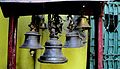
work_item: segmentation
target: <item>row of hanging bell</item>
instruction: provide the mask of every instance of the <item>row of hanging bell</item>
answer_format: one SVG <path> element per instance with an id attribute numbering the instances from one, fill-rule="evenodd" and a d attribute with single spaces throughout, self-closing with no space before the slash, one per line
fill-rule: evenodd
<path id="1" fill-rule="evenodd" d="M 67 62 L 67 58 L 64 57 L 61 50 L 62 49 L 62 45 L 60 41 L 59 42 L 58 38 L 54 37 L 50 37 L 50 41 L 49 39 L 45 44 L 45 50 L 42 56 L 39 56 L 41 57 L 37 60 L 40 62 L 45 63 L 51 63 L 56 64 L 63 63 Z M 42 46 L 39 44 L 40 36 L 38 33 L 39 32 L 31 31 L 29 33 L 28 31 L 25 35 L 25 39 L 24 44 L 19 48 L 23 48 L 36 49 L 42 49 Z M 64 47 L 67 48 L 76 48 L 81 47 L 81 40 L 79 34 L 79 32 L 75 30 L 71 32 L 68 32 L 66 35 L 66 42 Z M 82 28 L 84 28 L 84 26 L 82 27 L 83 26 L 81 25 L 86 23 L 83 23 L 83 19 L 85 18 L 81 18 L 80 24 L 79 24 L 81 27 Z M 85 28 L 86 28 L 90 26 L 85 26 Z"/>
<path id="2" fill-rule="evenodd" d="M 48 40 L 45 44 L 45 50 L 42 56 L 39 56 L 41 57 L 37 60 L 42 63 L 47 63 L 58 64 L 67 62 L 67 58 L 64 57 L 61 50 L 62 48 L 62 43 L 58 40 L 59 39 L 55 37 L 53 38 L 53 37 L 49 39 L 51 40 Z M 25 39 L 24 44 L 19 48 L 37 49 L 44 49 L 42 47 L 39 43 L 40 35 L 39 36 L 38 32 L 30 31 L 31 32 L 27 32 L 25 35 Z"/>
<path id="3" fill-rule="evenodd" d="M 23 48 L 36 49 L 40 49 L 43 47 L 39 44 L 40 34 L 39 36 L 38 32 L 32 31 L 28 32 L 25 34 L 25 40 L 24 44 L 19 48 Z M 80 47 L 81 43 L 81 40 L 79 35 L 80 35 L 78 31 L 74 30 L 72 32 L 68 32 L 66 35 L 66 39 L 65 48 L 75 48 Z M 83 18 L 80 18 L 80 22 L 78 23 L 77 28 L 88 29 L 90 28 L 89 24 L 87 23 L 89 22 L 87 22 L 85 17 L 81 17 Z M 47 27 L 43 24 L 40 26 L 45 29 Z"/>

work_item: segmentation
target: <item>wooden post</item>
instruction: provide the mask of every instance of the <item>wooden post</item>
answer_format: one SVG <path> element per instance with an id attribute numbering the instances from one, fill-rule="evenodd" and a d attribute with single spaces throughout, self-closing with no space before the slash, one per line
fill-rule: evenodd
<path id="1" fill-rule="evenodd" d="M 16 69 L 16 52 L 17 38 L 17 21 L 18 17 L 12 16 L 9 18 L 9 27 L 8 40 L 8 69 Z"/>
<path id="2" fill-rule="evenodd" d="M 102 21 L 102 17 L 104 14 L 104 2 L 101 6 L 101 11 L 100 9 L 101 12 L 99 16 L 98 23 L 98 58 L 97 56 L 98 60 L 98 69 L 103 69 L 103 28 Z"/>
<path id="3" fill-rule="evenodd" d="M 98 28 L 98 69 L 103 69 L 103 36 L 102 25 L 103 27 L 102 22 L 102 17 L 100 15 L 99 19 Z"/>
<path id="4" fill-rule="evenodd" d="M 94 16 L 95 16 L 95 46 L 96 44 L 95 49 L 95 69 L 103 69 L 103 34 L 102 27 L 103 29 L 102 25 L 103 27 L 102 22 L 102 17 L 104 13 L 103 14 L 104 8 L 104 3 L 102 3 L 98 6 L 102 7 L 98 9 L 100 10 L 97 9 L 95 10 L 96 12 Z M 98 12 L 98 13 L 97 14 L 97 12 Z"/>

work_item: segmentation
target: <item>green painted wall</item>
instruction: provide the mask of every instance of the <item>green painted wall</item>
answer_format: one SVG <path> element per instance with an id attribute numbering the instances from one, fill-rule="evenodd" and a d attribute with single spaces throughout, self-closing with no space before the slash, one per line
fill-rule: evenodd
<path id="1" fill-rule="evenodd" d="M 9 20 L 3 17 L 3 15 L 1 9 L 0 10 L 0 69 L 7 69 L 7 50 L 8 46 L 7 48 L 8 42 L 7 44 L 8 40 L 8 38 L 7 40 L 8 36 L 8 24 L 9 26 L 8 22 Z"/>
<path id="2" fill-rule="evenodd" d="M 64 64 L 47 64 L 39 63 L 37 60 L 44 51 L 38 50 L 37 51 L 36 59 L 35 64 L 35 69 L 86 69 L 86 65 L 87 51 L 87 42 L 86 45 L 84 47 L 78 48 L 64 48 L 63 51 L 64 57 L 65 55 L 68 59 L 68 62 Z M 29 31 L 28 23 L 29 25 L 31 21 L 31 16 L 22 16 L 20 17 L 19 18 L 18 23 L 17 38 L 17 69 L 34 69 L 34 63 L 33 59 L 30 55 L 29 53 L 29 49 L 20 49 L 19 47 L 23 44 L 24 40 L 24 34 Z M 7 52 L 8 38 L 7 40 L 8 36 L 8 27 L 9 21 L 7 17 L 7 19 L 3 17 L 3 15 L 1 9 L 0 10 L 0 67 L 1 67 L 0 69 L 7 69 Z M 48 39 L 49 41 L 49 37 L 48 30 L 43 30 L 45 31 L 40 30 L 41 37 L 41 41 L 40 42 L 43 47 L 44 45 L 44 44 Z M 65 40 L 65 30 L 63 30 L 62 37 L 61 35 L 59 40 L 64 44 Z M 86 32 L 87 34 L 87 31 Z"/>

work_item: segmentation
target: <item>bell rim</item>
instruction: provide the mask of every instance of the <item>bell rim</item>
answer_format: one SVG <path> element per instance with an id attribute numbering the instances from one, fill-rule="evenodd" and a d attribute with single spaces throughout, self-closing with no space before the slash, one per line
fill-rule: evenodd
<path id="1" fill-rule="evenodd" d="M 34 48 L 30 47 L 22 47 L 27 45 L 23 45 L 20 47 L 18 48 L 30 49 L 45 49 L 42 47 L 38 47 Z"/>
<path id="2" fill-rule="evenodd" d="M 78 46 L 73 46 L 75 47 L 72 46 L 64 45 L 63 48 L 80 48 L 85 46 L 85 44 Z"/>
<path id="3" fill-rule="evenodd" d="M 52 60 L 50 61 L 50 60 L 45 61 L 45 60 L 40 60 L 40 58 L 38 58 L 38 61 L 42 63 L 49 63 L 49 64 L 62 64 L 62 63 L 65 63 L 68 62 L 68 59 L 67 58 L 65 58 L 66 60 L 65 61 L 54 61 Z M 52 61 L 52 62 L 51 62 Z"/>

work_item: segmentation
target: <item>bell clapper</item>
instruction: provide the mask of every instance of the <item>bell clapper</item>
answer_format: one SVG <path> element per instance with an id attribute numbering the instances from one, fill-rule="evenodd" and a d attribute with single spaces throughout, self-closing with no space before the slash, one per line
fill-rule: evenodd
<path id="1" fill-rule="evenodd" d="M 31 56 L 33 57 L 36 53 L 36 49 L 30 49 L 30 51 L 29 51 Z"/>

